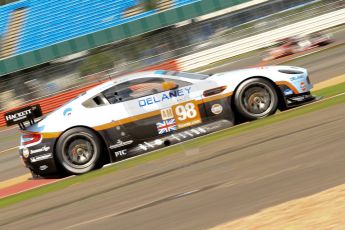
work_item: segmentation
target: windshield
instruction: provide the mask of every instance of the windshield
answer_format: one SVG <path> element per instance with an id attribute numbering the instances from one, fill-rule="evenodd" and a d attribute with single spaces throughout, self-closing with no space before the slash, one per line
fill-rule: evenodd
<path id="1" fill-rule="evenodd" d="M 204 80 L 208 78 L 210 76 L 208 75 L 196 73 L 179 72 L 173 71 L 167 71 L 166 75 L 170 75 L 175 76 L 186 78 L 200 80 Z"/>

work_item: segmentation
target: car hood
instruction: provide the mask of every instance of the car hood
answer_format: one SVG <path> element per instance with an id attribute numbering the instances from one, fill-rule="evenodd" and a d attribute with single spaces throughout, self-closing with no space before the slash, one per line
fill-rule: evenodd
<path id="1" fill-rule="evenodd" d="M 224 77 L 225 76 L 237 76 L 235 77 L 241 76 L 244 78 L 255 76 L 269 76 L 277 74 L 282 74 L 277 71 L 282 70 L 296 70 L 300 71 L 304 73 L 308 71 L 307 70 L 303 68 L 291 66 L 282 66 L 278 65 L 280 66 L 267 66 L 250 68 L 242 69 L 231 71 L 219 73 L 212 75 L 211 78 L 217 78 L 220 76 Z"/>

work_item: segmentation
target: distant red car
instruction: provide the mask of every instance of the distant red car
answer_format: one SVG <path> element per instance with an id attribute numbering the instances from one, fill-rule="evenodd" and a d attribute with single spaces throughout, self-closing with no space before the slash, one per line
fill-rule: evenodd
<path id="1" fill-rule="evenodd" d="M 268 53 L 269 54 L 262 59 L 265 61 L 272 60 L 300 52 L 302 52 L 310 49 L 316 47 L 327 45 L 333 42 L 330 35 L 326 33 L 322 32 L 317 32 L 301 37 L 290 37 L 278 40 L 275 43 L 270 49 Z"/>

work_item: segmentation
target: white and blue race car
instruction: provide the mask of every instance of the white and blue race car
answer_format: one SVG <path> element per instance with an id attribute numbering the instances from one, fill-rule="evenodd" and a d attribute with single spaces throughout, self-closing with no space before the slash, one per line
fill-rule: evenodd
<path id="1" fill-rule="evenodd" d="M 20 155 L 26 165 L 34 175 L 48 176 L 61 173 L 76 174 L 82 174 L 101 167 L 106 163 L 113 162 L 161 148 L 216 131 L 233 125 L 239 121 L 253 120 L 266 117 L 275 113 L 277 109 L 282 110 L 315 99 L 310 93 L 312 86 L 309 79 L 307 70 L 302 68 L 285 66 L 273 66 L 269 67 L 252 68 L 210 75 L 170 71 L 157 71 L 136 73 L 114 79 L 100 85 L 79 96 L 48 115 L 36 123 L 34 119 L 42 115 L 39 106 L 30 106 L 4 115 L 8 125 L 20 124 L 21 132 Z"/>

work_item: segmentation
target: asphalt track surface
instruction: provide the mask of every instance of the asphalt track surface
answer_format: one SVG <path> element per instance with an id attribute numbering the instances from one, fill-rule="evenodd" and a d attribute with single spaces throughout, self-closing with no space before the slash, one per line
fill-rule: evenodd
<path id="1" fill-rule="evenodd" d="M 201 148 L 197 148 L 185 151 L 181 145 L 180 153 L 104 176 L 88 182 L 71 186 L 65 189 L 38 197 L 0 210 L 0 228 L 7 229 L 148 229 L 205 229 L 232 220 L 255 213 L 265 208 L 322 191 L 345 182 L 345 140 L 345 105 L 342 104 L 246 132 L 239 135 L 214 142 Z"/>
<path id="2" fill-rule="evenodd" d="M 288 63 L 288 64 L 307 68 L 310 73 L 310 78 L 313 83 L 317 83 L 340 75 L 345 74 L 345 45 L 341 45 L 321 52 L 306 56 L 300 59 Z M 0 129 L 0 181 L 4 181 L 28 173 L 28 169 L 24 168 L 19 159 L 17 149 L 15 148 L 19 143 L 19 133 L 17 128 L 11 129 Z M 206 73 L 211 73 L 224 72 L 256 65 L 261 62 L 262 53 L 258 53 L 248 58 L 240 59 L 210 70 L 206 71 Z M 337 42 L 345 42 L 345 29 L 334 33 L 334 40 Z M 318 49 L 313 50 L 318 52 Z"/>

